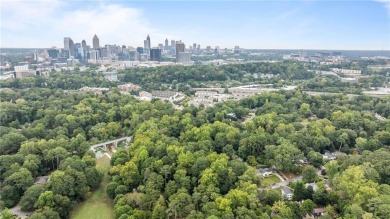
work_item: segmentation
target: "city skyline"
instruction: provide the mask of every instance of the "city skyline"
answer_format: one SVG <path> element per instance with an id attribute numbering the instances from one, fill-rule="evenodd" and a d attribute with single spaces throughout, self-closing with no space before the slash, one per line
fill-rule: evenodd
<path id="1" fill-rule="evenodd" d="M 165 39 L 177 41 L 181 40 L 189 45 L 200 44 L 203 48 L 207 46 L 225 48 L 233 48 L 237 45 L 243 48 L 252 49 L 317 49 L 360 50 L 390 50 L 390 1 L 385 0 L 373 1 L 353 1 L 335 2 L 313 1 L 278 2 L 250 1 L 240 2 L 236 1 L 192 2 L 158 1 L 136 2 L 103 1 L 95 2 L 70 2 L 54 1 L 41 1 L 17 2 L 3 1 L 1 8 L 1 48 L 49 48 L 53 46 L 63 48 L 63 37 L 70 36 L 75 43 L 86 39 L 88 45 L 92 45 L 92 37 L 96 34 L 99 38 L 101 47 L 107 44 L 123 45 L 136 47 L 143 46 L 146 35 L 151 35 L 152 41 L 151 48 L 164 43 Z"/>

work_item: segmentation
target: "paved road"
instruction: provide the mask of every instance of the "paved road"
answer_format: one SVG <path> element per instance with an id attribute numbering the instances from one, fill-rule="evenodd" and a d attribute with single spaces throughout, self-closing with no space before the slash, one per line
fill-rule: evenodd
<path id="1" fill-rule="evenodd" d="M 277 183 L 273 185 L 272 185 L 270 189 L 274 189 L 286 186 L 291 182 L 296 182 L 302 180 L 302 176 L 300 176 L 290 179 Z"/>
<path id="2" fill-rule="evenodd" d="M 12 208 L 8 209 L 15 215 L 17 215 L 17 217 L 21 219 L 25 219 L 26 218 L 32 214 L 32 212 L 23 212 L 21 209 L 20 205 L 18 204 Z"/>
<path id="3" fill-rule="evenodd" d="M 278 176 L 280 178 L 281 182 L 275 184 L 270 187 L 266 188 L 259 188 L 259 190 L 267 190 L 276 189 L 282 187 L 288 186 L 289 183 L 294 182 L 301 181 L 303 177 L 301 176 L 299 176 L 289 179 L 281 173 L 284 177 L 283 177 L 277 173 L 274 173 L 274 175 Z M 321 176 L 321 167 L 318 171 L 317 169 L 317 175 L 320 176 Z M 284 180 L 285 177 L 288 180 Z"/>

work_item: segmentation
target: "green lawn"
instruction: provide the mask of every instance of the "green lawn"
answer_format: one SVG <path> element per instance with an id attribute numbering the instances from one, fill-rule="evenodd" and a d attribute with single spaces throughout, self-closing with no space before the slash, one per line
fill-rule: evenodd
<path id="1" fill-rule="evenodd" d="M 262 178 L 260 180 L 262 187 L 264 187 L 271 186 L 272 184 L 280 182 L 280 180 L 277 176 L 273 175 L 270 175 L 270 176 Z"/>
<path id="2" fill-rule="evenodd" d="M 107 173 L 110 167 L 110 160 L 105 156 L 97 160 L 97 166 L 98 170 L 104 172 L 105 174 L 104 178 L 99 188 L 93 192 L 91 196 L 85 201 L 81 203 L 75 208 L 71 214 L 70 219 L 110 219 L 114 218 L 113 207 L 112 201 L 107 195 L 105 190 L 109 180 L 108 179 Z"/>

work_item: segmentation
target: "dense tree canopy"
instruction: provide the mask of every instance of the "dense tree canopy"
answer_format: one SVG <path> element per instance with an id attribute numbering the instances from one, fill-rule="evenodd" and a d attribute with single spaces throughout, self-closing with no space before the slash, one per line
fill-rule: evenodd
<path id="1" fill-rule="evenodd" d="M 115 218 L 300 218 L 316 207 L 325 207 L 327 214 L 347 218 L 387 218 L 390 214 L 389 204 L 390 154 L 388 148 L 390 144 L 390 99 L 364 96 L 348 97 L 343 95 L 321 96 L 311 96 L 299 90 L 264 93 L 238 101 L 227 101 L 208 108 L 188 106 L 176 111 L 172 104 L 159 100 L 144 103 L 113 88 L 99 96 L 89 92 L 67 92 L 63 90 L 75 89 L 88 85 L 108 87 L 112 85 L 97 74 L 76 76 L 60 73 L 48 78 L 32 78 L 2 81 L 0 86 L 13 88 L 0 90 L 0 152 L 1 208 L 14 206 L 19 202 L 24 210 L 36 210 L 30 218 L 67 218 L 72 208 L 79 202 L 84 200 L 100 183 L 102 175 L 95 167 L 96 161 L 92 152 L 87 150 L 92 144 L 125 136 L 133 135 L 133 142 L 128 148 L 120 147 L 111 157 L 110 181 L 106 189 L 109 197 L 113 198 Z M 124 71 L 121 79 L 145 86 L 145 90 L 159 88 L 166 84 L 185 83 L 193 87 L 210 80 L 222 81 L 251 79 L 253 73 L 274 74 L 287 80 L 312 78 L 313 74 L 307 66 L 293 62 L 276 63 L 253 63 L 242 65 L 182 67 L 169 67 L 146 69 L 136 68 Z M 302 175 L 303 182 L 289 184 L 295 197 L 292 202 L 282 198 L 279 190 L 266 185 L 266 179 L 259 177 L 258 168 L 267 167 L 285 173 Z M 322 154 L 336 151 L 345 152 L 332 162 L 323 159 Z M 50 175 L 49 181 L 41 185 L 34 185 L 35 178 L 43 175 Z M 306 187 L 304 183 L 315 183 L 318 188 Z M 254 114 L 253 119 L 246 121 L 250 112 Z M 379 120 L 375 113 L 385 118 Z M 237 119 L 228 118 L 233 113 Z M 306 157 L 310 165 L 303 163 Z M 322 175 L 319 168 L 324 165 Z"/>

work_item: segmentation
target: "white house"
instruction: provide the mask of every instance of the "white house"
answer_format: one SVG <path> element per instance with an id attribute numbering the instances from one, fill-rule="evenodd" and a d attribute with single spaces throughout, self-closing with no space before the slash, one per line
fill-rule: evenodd
<path id="1" fill-rule="evenodd" d="M 336 155 L 333 153 L 325 152 L 327 153 L 323 154 L 323 159 L 334 160 L 336 159 Z"/>
<path id="2" fill-rule="evenodd" d="M 282 187 L 281 192 L 282 190 L 282 197 L 288 200 L 292 200 L 293 196 L 293 192 L 287 187 Z"/>
<path id="3" fill-rule="evenodd" d="M 306 183 L 305 186 L 306 190 L 310 185 L 312 187 L 313 191 L 315 191 L 319 188 L 318 187 L 316 183 Z"/>
<path id="4" fill-rule="evenodd" d="M 259 170 L 260 174 L 264 177 L 266 177 L 272 174 L 273 174 L 273 173 L 272 169 L 268 168 L 263 168 Z"/>

